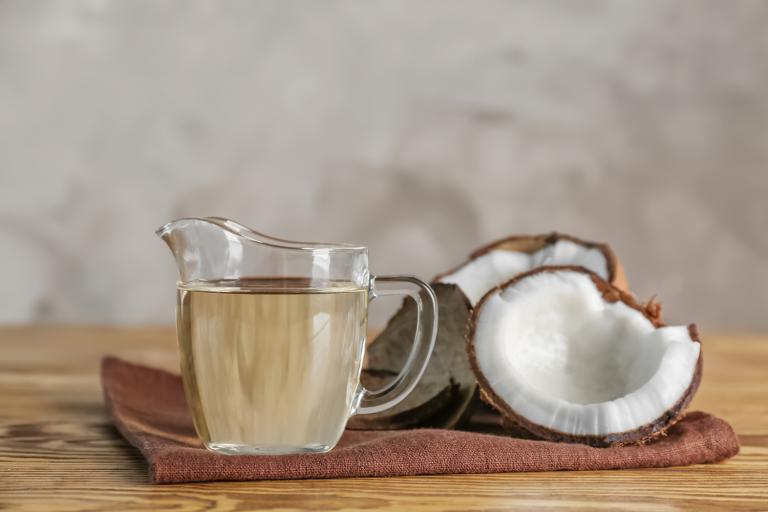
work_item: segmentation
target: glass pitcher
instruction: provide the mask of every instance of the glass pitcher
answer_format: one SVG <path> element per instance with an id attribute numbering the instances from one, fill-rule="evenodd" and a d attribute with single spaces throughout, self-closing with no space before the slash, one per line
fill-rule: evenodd
<path id="1" fill-rule="evenodd" d="M 226 218 L 183 218 L 164 225 L 156 232 L 170 247 L 178 266 L 177 299 L 177 331 L 185 393 L 197 432 L 206 448 L 225 454 L 275 454 L 328 451 L 336 445 L 350 415 L 376 413 L 396 405 L 410 393 L 426 368 L 435 340 L 437 323 L 437 303 L 431 287 L 414 277 L 369 275 L 367 248 L 348 244 L 294 242 L 266 236 Z M 370 391 L 359 384 L 366 339 L 368 302 L 377 296 L 395 294 L 410 296 L 418 305 L 418 320 L 411 352 L 400 374 L 383 389 Z"/>

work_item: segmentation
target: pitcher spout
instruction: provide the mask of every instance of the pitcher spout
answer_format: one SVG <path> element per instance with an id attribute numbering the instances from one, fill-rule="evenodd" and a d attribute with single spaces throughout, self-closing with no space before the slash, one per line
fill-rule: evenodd
<path id="1" fill-rule="evenodd" d="M 174 245 L 174 238 L 173 234 L 179 232 L 183 229 L 180 225 L 183 219 L 172 221 L 167 223 L 155 230 L 155 234 L 164 241 L 171 251 L 171 252 L 175 254 Z"/>

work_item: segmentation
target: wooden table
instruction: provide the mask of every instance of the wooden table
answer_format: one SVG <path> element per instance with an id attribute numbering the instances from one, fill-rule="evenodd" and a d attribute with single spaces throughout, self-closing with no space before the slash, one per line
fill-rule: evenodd
<path id="1" fill-rule="evenodd" d="M 171 328 L 59 327 L 0 327 L 0 510 L 177 510 L 248 510 L 258 508 L 277 510 L 486 510 L 593 509 L 645 511 L 658 510 L 768 510 L 768 337 L 746 336 L 704 336 L 705 377 L 693 407 L 709 411 L 729 420 L 741 437 L 742 453 L 723 464 L 654 470 L 434 476 L 397 478 L 296 481 L 240 482 L 149 486 L 142 458 L 114 430 L 104 413 L 98 377 L 100 356 L 112 353 L 128 359 L 176 370 L 175 336 Z"/>

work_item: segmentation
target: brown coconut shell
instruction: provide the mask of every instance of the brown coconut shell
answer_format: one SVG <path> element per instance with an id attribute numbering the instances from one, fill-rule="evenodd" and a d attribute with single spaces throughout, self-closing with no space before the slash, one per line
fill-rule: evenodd
<path id="1" fill-rule="evenodd" d="M 519 428 L 537 438 L 558 442 L 579 443 L 597 447 L 621 446 L 632 444 L 644 444 L 663 434 L 683 416 L 685 410 L 693 398 L 701 382 L 703 367 L 703 352 L 700 351 L 694 375 L 689 386 L 675 405 L 654 420 L 631 431 L 622 432 L 599 436 L 584 436 L 557 431 L 530 421 L 513 410 L 495 392 L 478 365 L 475 350 L 475 336 L 479 314 L 486 301 L 492 296 L 528 277 L 540 273 L 548 272 L 571 271 L 583 273 L 589 276 L 606 301 L 613 302 L 621 301 L 628 306 L 641 312 L 657 328 L 665 326 L 659 315 L 658 304 L 653 301 L 644 306 L 638 303 L 632 295 L 607 282 L 589 270 L 576 266 L 554 266 L 537 268 L 519 275 L 487 293 L 479 302 L 472 316 L 470 340 L 467 346 L 467 351 L 471 366 L 477 377 L 481 399 L 490 405 L 502 415 L 502 424 L 514 430 Z M 694 323 L 688 326 L 691 338 L 695 341 L 701 343 L 698 331 Z"/>
<path id="2" fill-rule="evenodd" d="M 468 339 L 471 313 L 471 306 L 465 295 L 455 284 L 437 283 L 432 285 L 438 304 L 438 330 L 432 355 L 423 376 L 410 394 L 396 406 L 381 413 L 353 416 L 347 426 L 353 429 L 393 429 L 415 427 L 425 427 L 454 428 L 466 419 L 467 412 L 477 395 L 475 378 L 466 355 L 466 344 Z M 403 367 L 410 352 L 416 321 L 416 304 L 407 299 L 368 348 L 368 362 L 361 378 L 363 385 L 371 389 L 380 388 L 392 379 Z"/>
<path id="3" fill-rule="evenodd" d="M 420 391 L 430 398 L 423 400 L 413 400 L 409 403 L 392 410 L 388 413 L 352 416 L 347 427 L 353 429 L 376 430 L 405 429 L 419 427 L 432 426 L 445 411 L 453 408 L 449 406 L 457 400 L 458 386 L 449 384 L 444 386 L 438 382 Z M 371 390 L 380 389 L 393 380 L 397 375 L 395 371 L 368 368 L 363 370 L 361 377 L 361 384 Z"/>
<path id="4" fill-rule="evenodd" d="M 607 281 L 617 288 L 629 292 L 629 288 L 623 267 L 621 263 L 613 250 L 608 244 L 583 240 L 573 236 L 556 232 L 546 234 L 532 235 L 516 235 L 496 240 L 477 249 L 471 253 L 468 259 L 451 269 L 436 276 L 432 281 L 436 282 L 446 276 L 451 275 L 473 260 L 494 250 L 506 250 L 512 252 L 520 252 L 530 254 L 534 253 L 548 245 L 552 245 L 561 240 L 572 242 L 590 249 L 597 249 L 604 255 L 607 265 L 608 277 Z"/>

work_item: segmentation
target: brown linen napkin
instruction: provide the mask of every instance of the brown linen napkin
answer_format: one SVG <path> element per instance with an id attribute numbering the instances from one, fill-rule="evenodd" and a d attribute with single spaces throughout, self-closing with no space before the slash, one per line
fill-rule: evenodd
<path id="1" fill-rule="evenodd" d="M 150 480 L 154 483 L 169 483 L 226 480 L 294 479 L 540 471 L 567 470 L 596 470 L 676 466 L 720 461 L 736 454 L 739 449 L 737 436 L 727 422 L 702 412 L 692 412 L 670 429 L 668 435 L 648 445 L 616 448 L 594 448 L 582 445 L 529 440 L 477 432 L 431 429 L 388 431 L 346 431 L 335 449 L 327 453 L 272 456 L 226 456 L 206 450 L 197 438 L 189 415 L 180 377 L 167 372 L 129 363 L 116 358 L 108 357 L 102 360 L 102 383 L 106 406 L 116 427 L 129 442 L 139 449 L 148 462 Z"/>

